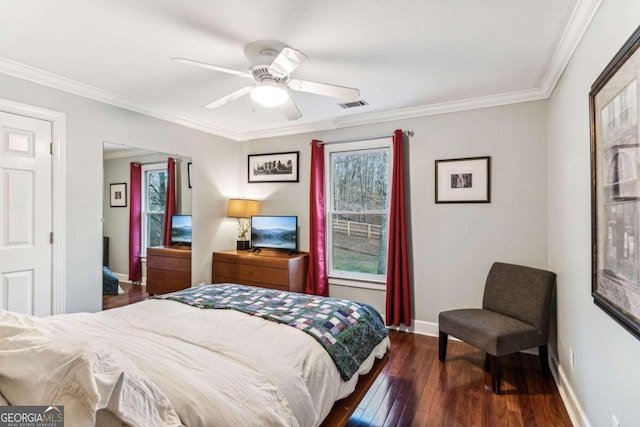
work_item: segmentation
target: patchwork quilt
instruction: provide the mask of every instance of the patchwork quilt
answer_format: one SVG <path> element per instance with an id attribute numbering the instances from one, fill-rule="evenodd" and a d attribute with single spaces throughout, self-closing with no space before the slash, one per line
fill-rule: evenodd
<path id="1" fill-rule="evenodd" d="M 234 284 L 216 284 L 199 286 L 168 294 L 152 297 L 159 299 L 167 299 L 206 309 L 231 309 L 297 328 L 308 334 L 321 344 L 332 358 L 344 380 L 350 379 L 374 348 L 378 344 L 387 336 L 388 332 L 378 311 L 369 305 L 348 300 L 310 295 Z"/>

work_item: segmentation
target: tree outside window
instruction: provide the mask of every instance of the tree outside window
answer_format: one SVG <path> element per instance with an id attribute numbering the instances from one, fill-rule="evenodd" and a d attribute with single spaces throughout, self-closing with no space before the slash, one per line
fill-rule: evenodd
<path id="1" fill-rule="evenodd" d="M 328 171 L 326 175 L 328 179 L 327 216 L 329 236 L 328 253 L 329 275 L 342 278 L 383 282 L 386 278 L 389 204 L 390 192 L 390 144 L 385 144 L 381 147 L 380 141 L 369 141 L 369 148 L 356 150 L 346 150 L 346 145 L 341 151 L 333 146 L 329 151 Z"/>
<path id="2" fill-rule="evenodd" d="M 142 245 L 143 257 L 146 253 L 146 247 L 162 246 L 163 236 L 163 227 L 165 204 L 165 199 L 168 175 L 165 163 L 159 164 L 143 165 L 143 174 L 142 211 L 143 233 L 142 240 L 144 244 Z"/>

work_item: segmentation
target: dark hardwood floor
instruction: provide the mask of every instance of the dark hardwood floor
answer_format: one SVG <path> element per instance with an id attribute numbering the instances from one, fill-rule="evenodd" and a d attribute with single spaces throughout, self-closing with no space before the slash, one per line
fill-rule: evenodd
<path id="1" fill-rule="evenodd" d="M 552 377 L 546 379 L 541 375 L 537 356 L 521 353 L 505 358 L 503 365 L 502 393 L 498 396 L 492 393 L 490 387 L 490 375 L 484 371 L 484 354 L 468 344 L 449 340 L 446 364 L 438 361 L 438 338 L 390 330 L 392 348 L 388 362 L 348 422 L 348 427 L 443 426 L 467 427 L 474 426 L 492 427 L 497 426 L 572 426 Z M 148 296 L 145 286 L 134 286 L 123 284 L 124 294 L 103 297 L 103 310 L 145 300 Z"/>
<path id="2" fill-rule="evenodd" d="M 122 306 L 141 301 L 148 298 L 148 294 L 146 291 L 146 286 L 142 285 L 133 285 L 126 283 L 121 283 L 120 285 L 125 292 L 117 295 L 103 295 L 102 304 L 102 309 L 105 310 Z"/>
<path id="3" fill-rule="evenodd" d="M 389 361 L 348 422 L 348 427 L 381 426 L 387 427 L 398 426 L 487 426 L 572 426 L 571 422 L 552 377 L 545 379 L 541 374 L 537 356 L 521 353 L 506 357 L 503 368 L 502 391 L 500 395 L 492 394 L 490 386 L 490 375 L 484 371 L 484 354 L 470 345 L 453 340 L 449 341 L 446 364 L 438 361 L 438 338 L 402 332 L 390 331 L 392 346 Z"/>

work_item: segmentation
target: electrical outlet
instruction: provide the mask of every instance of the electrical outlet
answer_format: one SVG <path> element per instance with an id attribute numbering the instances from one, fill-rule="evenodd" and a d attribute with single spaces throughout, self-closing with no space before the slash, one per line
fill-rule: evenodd
<path id="1" fill-rule="evenodd" d="M 571 372 L 574 372 L 575 365 L 574 356 L 574 352 L 572 348 L 569 348 L 568 358 L 569 360 L 569 364 Z"/>
<path id="2" fill-rule="evenodd" d="M 612 414 L 611 417 L 611 427 L 620 427 L 620 424 L 618 420 L 615 415 Z"/>

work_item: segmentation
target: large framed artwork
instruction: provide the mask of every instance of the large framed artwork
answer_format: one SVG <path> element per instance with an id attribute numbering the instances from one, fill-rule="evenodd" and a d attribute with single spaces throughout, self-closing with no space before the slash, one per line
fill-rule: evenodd
<path id="1" fill-rule="evenodd" d="M 435 160 L 435 203 L 490 203 L 490 157 L 478 157 L 440 160 Z"/>
<path id="2" fill-rule="evenodd" d="M 640 203 L 640 142 L 639 138 L 640 82 L 640 26 L 619 51 L 593 84 L 590 93 L 592 216 L 592 280 L 591 289 L 594 303 L 638 338 L 640 338 L 640 234 L 639 225 Z"/>
<path id="3" fill-rule="evenodd" d="M 299 158 L 299 151 L 288 152 L 248 155 L 248 183 L 271 182 L 299 182 L 299 176 L 298 168 Z"/>

